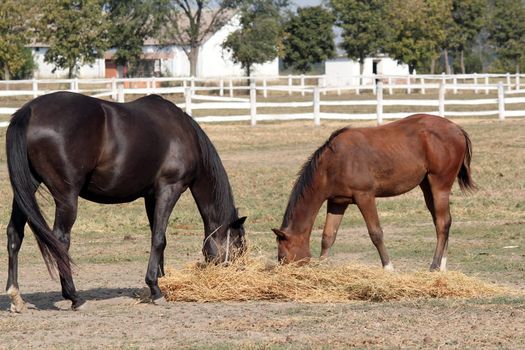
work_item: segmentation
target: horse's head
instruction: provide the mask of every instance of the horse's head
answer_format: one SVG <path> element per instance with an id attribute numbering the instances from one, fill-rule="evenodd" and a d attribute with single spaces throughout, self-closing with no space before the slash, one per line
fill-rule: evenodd
<path id="1" fill-rule="evenodd" d="M 228 225 L 221 225 L 213 231 L 208 234 L 204 241 L 203 248 L 203 252 L 206 262 L 219 263 L 228 262 L 243 254 L 246 250 L 246 244 L 245 233 L 243 225 L 247 217 L 242 217 L 235 220 Z"/>
<path id="2" fill-rule="evenodd" d="M 308 263 L 311 257 L 309 245 L 309 235 L 301 235 L 291 234 L 282 229 L 271 229 L 277 235 L 278 253 L 278 258 L 279 262 L 285 264 L 294 262 L 298 262 L 300 264 Z"/>

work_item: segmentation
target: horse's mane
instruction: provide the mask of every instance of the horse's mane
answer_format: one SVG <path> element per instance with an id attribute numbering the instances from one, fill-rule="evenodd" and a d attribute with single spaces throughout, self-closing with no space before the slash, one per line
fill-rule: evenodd
<path id="1" fill-rule="evenodd" d="M 185 113 L 184 114 L 190 119 L 190 123 L 194 130 L 198 139 L 202 157 L 203 167 L 208 170 L 212 181 L 213 195 L 217 217 L 215 218 L 223 222 L 227 221 L 230 223 L 236 219 L 236 213 L 234 201 L 231 188 L 226 171 L 216 149 L 207 135 L 193 118 Z"/>
<path id="2" fill-rule="evenodd" d="M 287 227 L 292 218 L 294 209 L 298 202 L 303 196 L 305 192 L 311 187 L 320 157 L 327 147 L 331 149 L 331 143 L 333 139 L 348 129 L 348 127 L 343 128 L 333 132 L 325 143 L 316 150 L 303 165 L 298 174 L 298 177 L 293 187 L 283 219 L 282 227 Z"/>

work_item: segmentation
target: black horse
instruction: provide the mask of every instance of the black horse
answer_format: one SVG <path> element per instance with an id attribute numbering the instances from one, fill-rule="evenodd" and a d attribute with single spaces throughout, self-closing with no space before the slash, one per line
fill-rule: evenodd
<path id="1" fill-rule="evenodd" d="M 40 249 L 50 272 L 57 268 L 60 276 L 63 297 L 72 301 L 72 309 L 80 309 L 86 302 L 77 294 L 72 277 L 69 249 L 71 228 L 76 220 L 78 197 L 103 204 L 124 203 L 143 197 L 152 234 L 150 258 L 145 280 L 150 289 L 152 302 L 161 304 L 164 300 L 158 285 L 158 278 L 164 274 L 165 233 L 169 217 L 178 199 L 186 189 L 190 189 L 204 223 L 205 237 L 203 245 L 203 253 L 207 261 L 221 262 L 232 256 L 230 249 L 245 250 L 244 224 L 245 217 L 239 218 L 226 172 L 216 150 L 207 136 L 195 121 L 172 103 L 154 94 L 129 103 L 114 103 L 74 93 L 59 92 L 35 98 L 14 113 L 7 131 L 7 160 L 14 197 L 10 221 L 7 229 L 9 261 L 7 292 L 11 296 L 13 312 L 23 311 L 26 306 L 20 295 L 17 276 L 18 266 L 18 254 L 24 235 L 24 227 L 27 221 L 35 235 Z M 44 219 L 36 200 L 35 193 L 41 183 L 45 184 L 53 197 L 56 207 L 54 225 L 52 231 Z"/>

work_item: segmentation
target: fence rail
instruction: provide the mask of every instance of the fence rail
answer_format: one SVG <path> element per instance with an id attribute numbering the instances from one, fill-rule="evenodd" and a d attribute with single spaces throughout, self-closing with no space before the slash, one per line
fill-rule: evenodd
<path id="1" fill-rule="evenodd" d="M 491 74 L 443 75 L 429 75 L 387 76 L 383 75 L 340 77 L 335 78 L 323 75 L 312 76 L 244 77 L 230 77 L 210 79 L 186 78 L 77 79 L 0 81 L 0 99 L 4 97 L 27 96 L 32 98 L 55 91 L 64 90 L 82 93 L 96 97 L 107 97 L 120 102 L 125 101 L 127 95 L 170 94 L 183 96 L 185 102 L 178 105 L 190 114 L 195 110 L 247 110 L 250 114 L 242 115 L 217 116 L 209 115 L 194 118 L 201 122 L 250 121 L 252 125 L 264 120 L 282 120 L 309 119 L 319 124 L 322 119 L 331 120 L 376 119 L 379 125 L 385 119 L 401 118 L 411 113 L 384 113 L 383 106 L 437 107 L 427 112 L 445 117 L 458 116 L 497 116 L 501 121 L 508 117 L 525 117 L 525 110 L 506 110 L 506 105 L 525 104 L 525 97 L 517 96 L 525 93 L 521 88 L 522 74 Z M 269 93 L 281 93 L 286 92 L 290 95 L 312 96 L 311 100 L 303 101 L 279 102 L 257 102 L 257 94 L 267 98 Z M 376 113 L 334 113 L 322 112 L 322 106 L 376 106 Z M 343 91 L 358 94 L 365 91 L 374 93 L 376 98 L 365 100 L 322 100 L 321 95 L 334 94 L 341 95 Z M 457 94 L 468 89 L 476 94 L 497 92 L 497 98 L 446 99 L 447 93 Z M 438 99 L 388 99 L 384 96 L 387 91 L 389 96 L 399 92 L 410 94 L 417 92 L 422 95 L 432 92 L 438 94 Z M 270 109 L 277 108 L 313 108 L 311 113 L 261 114 L 256 111 L 260 108 Z M 494 109 L 486 110 L 456 111 L 448 110 L 447 106 L 487 106 L 494 105 Z M 11 115 L 17 109 L 1 107 L 0 115 Z M 249 98 L 234 96 L 243 91 Z M 6 126 L 8 122 L 1 122 L 0 127 Z"/>

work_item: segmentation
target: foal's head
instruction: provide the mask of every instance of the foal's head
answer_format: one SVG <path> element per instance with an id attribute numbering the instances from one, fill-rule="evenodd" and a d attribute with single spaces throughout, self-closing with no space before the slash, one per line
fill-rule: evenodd
<path id="1" fill-rule="evenodd" d="M 278 261 L 284 264 L 295 262 L 302 264 L 308 263 L 311 257 L 309 245 L 309 235 L 291 234 L 279 229 L 271 229 L 277 235 L 278 253 Z"/>
<path id="2" fill-rule="evenodd" d="M 223 263 L 231 261 L 243 254 L 246 250 L 246 244 L 245 233 L 243 225 L 247 217 L 242 217 L 235 220 L 228 225 L 222 225 L 208 234 L 204 241 L 203 248 L 203 252 L 206 262 L 217 263 Z"/>

